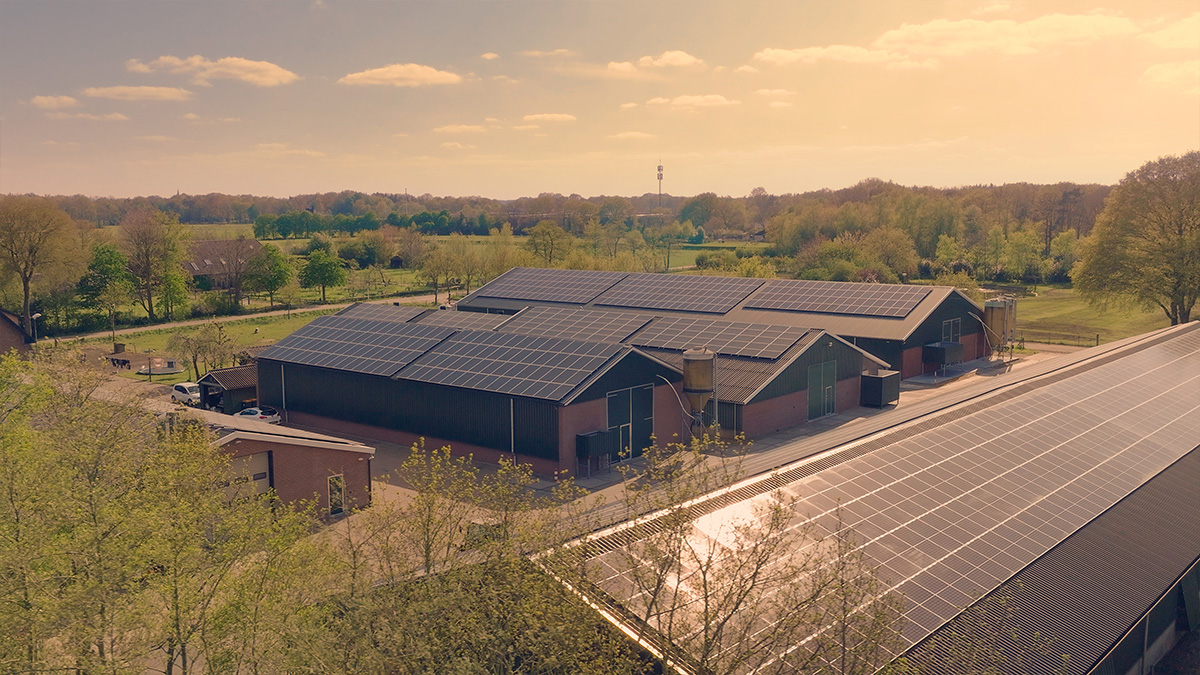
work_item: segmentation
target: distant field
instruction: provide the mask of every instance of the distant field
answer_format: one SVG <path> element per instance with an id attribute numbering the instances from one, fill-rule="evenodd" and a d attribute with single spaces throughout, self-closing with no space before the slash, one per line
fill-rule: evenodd
<path id="1" fill-rule="evenodd" d="M 233 239 L 240 235 L 244 235 L 248 237 L 253 237 L 253 228 L 251 223 L 235 224 L 192 224 L 188 226 L 192 231 L 195 240 L 210 240 Z"/>
<path id="2" fill-rule="evenodd" d="M 1069 287 L 1047 286 L 1039 288 L 1038 295 L 1019 298 L 1017 306 L 1017 336 L 1028 341 L 1084 345 L 1095 345 L 1097 334 L 1101 343 L 1110 342 L 1168 326 L 1169 322 L 1161 311 L 1143 312 L 1138 310 L 1122 311 L 1115 309 L 1100 310 L 1086 303 Z"/>

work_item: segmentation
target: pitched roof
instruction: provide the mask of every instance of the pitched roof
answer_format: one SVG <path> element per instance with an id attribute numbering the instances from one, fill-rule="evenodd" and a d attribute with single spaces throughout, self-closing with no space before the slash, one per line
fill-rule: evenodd
<path id="1" fill-rule="evenodd" d="M 243 265 L 263 248 L 261 243 L 254 238 L 243 238 L 241 239 L 207 240 L 193 241 L 190 248 L 191 257 L 184 265 L 184 269 L 194 277 L 227 274 L 234 263 L 240 260 Z"/>
<path id="2" fill-rule="evenodd" d="M 1200 324 L 1188 324 L 1132 340 L 1116 349 L 1100 348 L 1058 370 L 1012 384 L 862 440 L 792 464 L 696 502 L 690 507 L 699 538 L 711 524 L 754 517 L 754 502 L 779 490 L 800 497 L 791 507 L 797 525 L 808 522 L 821 536 L 839 528 L 837 512 L 871 566 L 877 566 L 888 590 L 905 596 L 904 649 L 918 644 L 953 619 L 982 593 L 992 592 L 1016 574 L 1034 582 L 1025 626 L 1040 631 L 1057 622 L 1064 641 L 1055 646 L 1086 672 L 1200 554 L 1200 536 L 1188 535 L 1200 525 L 1170 526 L 1176 515 L 1162 491 L 1183 489 L 1180 504 L 1195 504 L 1200 495 L 1196 461 L 1200 412 Z M 652 530 L 648 524 L 641 530 L 626 527 L 599 535 L 593 562 L 614 570 L 599 587 L 620 602 L 629 601 L 628 557 L 619 550 Z M 1096 589 L 1067 603 L 1059 600 L 1084 585 L 1092 572 L 1076 570 L 1097 562 L 1116 575 L 1096 585 L 1131 590 L 1131 599 L 1115 609 L 1108 604 L 1112 592 Z M 1076 640 L 1080 625 L 1102 627 L 1099 639 Z M 1137 580 L 1153 564 L 1153 584 Z M 1108 544 L 1107 537 L 1118 534 L 1129 541 Z"/>
<path id="3" fill-rule="evenodd" d="M 956 293 L 969 303 L 975 303 L 952 287 L 772 279 L 763 280 L 695 275 L 631 273 L 609 273 L 601 278 L 591 271 L 526 268 L 514 268 L 459 301 L 458 308 L 470 311 L 493 310 L 512 312 L 531 306 L 573 306 L 631 312 L 677 313 L 736 321 L 823 329 L 834 334 L 866 338 L 896 340 L 906 340 L 941 303 Z"/>
<path id="4" fill-rule="evenodd" d="M 227 368 L 211 370 L 198 380 L 198 383 L 212 383 L 227 391 L 239 389 L 257 387 L 257 367 L 255 363 Z"/>

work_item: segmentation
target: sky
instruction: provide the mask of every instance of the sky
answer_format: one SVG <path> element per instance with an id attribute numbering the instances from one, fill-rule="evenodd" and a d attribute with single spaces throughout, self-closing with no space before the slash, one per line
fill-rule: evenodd
<path id="1" fill-rule="evenodd" d="M 510 198 L 544 193 L 629 196 L 657 192 L 660 162 L 663 193 L 743 196 L 759 186 L 774 194 L 845 187 L 866 178 L 940 187 L 1016 182 L 1112 184 L 1147 161 L 1200 148 L 1200 3 L 1195 0 L 804 0 L 737 2 L 730 0 L 0 0 L 0 192 L 121 196 L 222 193 L 280 196 L 339 190 Z"/>

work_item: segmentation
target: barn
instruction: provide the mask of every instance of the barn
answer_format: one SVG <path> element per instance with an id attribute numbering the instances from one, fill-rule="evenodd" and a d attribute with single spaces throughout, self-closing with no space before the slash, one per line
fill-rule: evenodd
<path id="1" fill-rule="evenodd" d="M 823 331 L 693 317 L 561 307 L 532 307 L 511 315 L 431 310 L 375 304 L 360 304 L 316 320 L 260 354 L 257 362 L 259 402 L 282 409 L 288 423 L 408 444 L 424 436 L 428 445 L 449 444 L 488 462 L 514 455 L 542 473 L 576 472 L 634 454 L 656 439 L 660 443 L 688 437 L 693 413 L 683 399 L 683 352 L 695 346 L 708 346 L 716 363 L 715 394 L 703 411 L 702 422 L 754 437 L 859 405 L 863 371 L 878 372 L 885 364 L 843 339 Z"/>
<path id="2" fill-rule="evenodd" d="M 990 349 L 983 321 L 984 309 L 955 288 L 937 286 L 814 281 L 525 268 L 514 268 L 459 301 L 458 310 L 495 313 L 513 313 L 529 306 L 582 307 L 612 311 L 660 313 L 823 330 L 853 343 L 885 362 L 904 379 L 935 371 L 943 366 L 988 356 Z"/>
<path id="3" fill-rule="evenodd" d="M 1146 673 L 1186 633 L 1200 627 L 1200 326 L 1193 322 L 1049 361 L 1028 371 L 989 378 L 923 406 L 896 410 L 857 429 L 793 441 L 764 453 L 762 474 L 687 504 L 686 540 L 707 553 L 699 559 L 711 569 L 726 570 L 753 519 L 768 519 L 772 503 L 789 511 L 788 530 L 811 531 L 771 559 L 802 558 L 815 542 L 830 537 L 849 543 L 878 579 L 875 594 L 903 598 L 900 640 L 884 660 L 903 656 L 910 668 L 937 675 L 987 671 L 1011 675 Z M 646 627 L 636 575 L 648 565 L 634 554 L 642 541 L 666 530 L 651 516 L 631 528 L 625 523 L 582 541 L 588 567 L 605 573 L 571 589 L 606 607 L 605 617 L 653 648 L 663 648 L 663 623 Z M 738 672 L 802 672 L 808 634 L 782 632 L 788 642 L 756 647 Z M 740 626 L 752 626 L 766 641 L 782 610 L 763 599 L 721 618 L 734 641 Z M 671 620 L 694 627 L 691 607 L 710 607 L 696 598 L 700 584 L 679 584 L 686 600 Z M 715 580 L 705 590 L 719 598 L 736 574 L 703 577 L 694 561 L 673 574 Z M 696 655 L 682 648 L 682 662 Z M 826 665 L 838 670 L 836 653 Z"/>

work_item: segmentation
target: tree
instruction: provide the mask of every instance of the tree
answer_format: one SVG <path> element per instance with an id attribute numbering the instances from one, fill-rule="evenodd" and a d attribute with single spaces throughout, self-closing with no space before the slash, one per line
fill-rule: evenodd
<path id="1" fill-rule="evenodd" d="M 456 264 L 453 256 L 444 246 L 438 245 L 427 250 L 422 260 L 420 268 L 420 277 L 434 290 L 434 303 L 438 303 L 438 295 L 441 287 L 448 284 L 456 271 Z"/>
<path id="2" fill-rule="evenodd" d="M 105 311 L 108 317 L 113 341 L 115 344 L 115 320 L 117 312 L 132 301 L 132 281 L 128 272 L 126 259 L 115 244 L 104 243 L 93 246 L 91 259 L 87 270 L 77 286 L 78 295 L 88 303 Z"/>
<path id="3" fill-rule="evenodd" d="M 573 245 L 574 237 L 552 221 L 544 220 L 526 231 L 527 236 L 526 245 L 531 252 L 542 259 L 547 266 L 553 266 L 556 262 L 565 258 Z"/>
<path id="4" fill-rule="evenodd" d="M 122 248 L 128 262 L 128 269 L 132 279 L 136 298 L 152 322 L 158 319 L 155 300 L 172 273 L 179 272 L 182 260 L 187 251 L 188 233 L 177 217 L 155 210 L 139 210 L 128 214 L 122 222 Z"/>
<path id="5" fill-rule="evenodd" d="M 1168 156 L 1149 162 L 1126 176 L 1111 193 L 1090 237 L 1083 242 L 1080 260 L 1071 275 L 1076 288 L 1084 298 L 1097 305 L 1112 303 L 1160 308 L 1173 325 L 1189 322 L 1200 290 L 1200 151 L 1193 151 L 1180 156 Z"/>
<path id="6" fill-rule="evenodd" d="M 275 305 L 275 294 L 295 278 L 295 271 L 290 262 L 289 257 L 276 246 L 267 244 L 249 260 L 246 282 L 249 290 L 267 293 L 271 307 Z"/>
<path id="7" fill-rule="evenodd" d="M 71 219 L 50 200 L 26 196 L 0 195 L 0 268 L 7 274 L 12 274 L 20 281 L 22 289 L 21 321 L 26 331 L 31 332 L 31 290 L 35 277 L 46 273 L 47 269 L 56 264 L 73 264 L 77 247 Z"/>
<path id="8" fill-rule="evenodd" d="M 301 271 L 299 277 L 301 285 L 305 288 L 319 287 L 321 291 L 321 303 L 326 302 L 326 288 L 330 286 L 338 287 L 345 284 L 348 277 L 348 272 L 338 258 L 321 249 L 317 249 L 310 254 L 307 262 Z"/>

